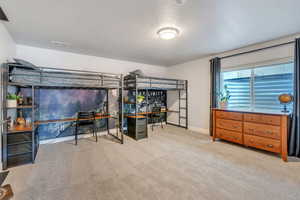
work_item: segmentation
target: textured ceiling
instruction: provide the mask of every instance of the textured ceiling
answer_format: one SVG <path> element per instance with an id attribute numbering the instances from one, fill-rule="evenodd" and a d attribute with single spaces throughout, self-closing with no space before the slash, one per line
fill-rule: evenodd
<path id="1" fill-rule="evenodd" d="M 101 0 L 38 0 L 1 0 L 0 5 L 6 13 L 11 22 L 4 22 L 15 41 L 19 44 L 55 49 L 85 54 L 144 63 L 158 65 L 169 66 L 212 54 L 229 50 L 252 44 L 261 42 L 300 32 L 300 16 L 299 12 L 300 0 L 186 0 L 184 5 L 177 5 L 175 0 L 111 0 L 107 1 Z M 165 26 L 175 26 L 181 30 L 180 37 L 173 40 L 164 41 L 158 38 L 156 33 L 158 29 Z M 54 45 L 50 41 L 65 41 L 69 46 Z"/>

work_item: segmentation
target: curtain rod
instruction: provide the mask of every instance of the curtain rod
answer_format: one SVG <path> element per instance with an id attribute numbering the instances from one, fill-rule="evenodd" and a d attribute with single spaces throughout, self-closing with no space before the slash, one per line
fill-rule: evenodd
<path id="1" fill-rule="evenodd" d="M 288 42 L 275 45 L 262 48 L 248 51 L 239 53 L 226 56 L 222 57 L 220 57 L 220 59 L 224 59 L 228 58 L 242 55 L 250 53 L 254 53 L 255 52 L 264 50 L 277 47 L 286 45 L 290 44 L 295 43 L 295 41 L 292 41 Z"/>

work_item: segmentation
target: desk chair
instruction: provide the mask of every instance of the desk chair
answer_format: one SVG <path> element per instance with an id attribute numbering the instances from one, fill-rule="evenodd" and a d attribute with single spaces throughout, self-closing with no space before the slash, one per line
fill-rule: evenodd
<path id="1" fill-rule="evenodd" d="M 163 124 L 161 118 L 161 107 L 153 107 L 150 115 L 150 118 L 152 122 L 151 129 L 152 127 L 152 132 L 154 127 L 155 126 L 161 126 L 161 128 L 163 128 Z M 158 122 L 162 123 L 160 125 L 156 125 L 156 123 L 160 123 Z"/>
<path id="2" fill-rule="evenodd" d="M 97 134 L 98 133 L 94 130 L 96 129 L 95 122 L 95 112 L 78 112 L 77 116 L 75 132 L 75 144 L 77 145 L 78 136 L 79 128 L 81 127 L 85 127 L 89 126 L 90 128 L 92 125 L 93 135 L 94 136 L 96 136 L 96 142 L 98 141 Z"/>

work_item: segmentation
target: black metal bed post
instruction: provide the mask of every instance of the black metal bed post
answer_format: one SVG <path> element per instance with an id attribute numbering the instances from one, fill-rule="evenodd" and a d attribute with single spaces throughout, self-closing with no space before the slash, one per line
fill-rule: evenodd
<path id="1" fill-rule="evenodd" d="M 178 123 L 180 127 L 181 125 L 181 87 L 179 87 L 179 81 L 176 81 L 177 85 L 176 83 L 176 87 L 178 90 L 178 112 L 179 110 L 178 117 Z"/>
<path id="2" fill-rule="evenodd" d="M 139 76 L 135 75 L 135 124 L 137 124 L 137 119 L 138 105 L 137 101 L 138 93 L 138 84 L 137 86 L 138 82 L 138 77 Z M 135 126 L 135 132 L 137 132 L 137 126 Z"/>
<path id="3" fill-rule="evenodd" d="M 36 162 L 34 161 L 35 159 L 35 87 L 33 86 L 31 86 L 32 92 L 32 121 L 31 119 L 32 127 L 32 137 L 31 135 L 32 139 L 32 163 Z"/>
<path id="4" fill-rule="evenodd" d="M 146 91 L 146 133 L 148 138 L 148 119 L 149 105 L 148 100 L 149 92 L 147 88 Z"/>
<path id="5" fill-rule="evenodd" d="M 7 100 L 8 88 L 7 90 L 8 84 L 8 79 L 9 67 L 7 64 L 3 64 L 5 65 L 2 65 L 2 82 L 3 92 L 2 96 L 3 98 L 2 105 L 3 111 L 2 109 L 3 115 L 4 124 L 2 125 L 3 129 L 2 138 L 2 166 L 3 170 L 7 169 L 8 165 L 7 159 L 8 160 L 7 141 L 8 127 L 7 122 L 8 124 L 7 117 Z"/>
<path id="6" fill-rule="evenodd" d="M 108 116 L 109 114 L 109 90 L 107 87 L 106 91 L 107 95 L 106 96 L 106 112 Z M 107 130 L 108 134 L 110 134 L 109 123 L 109 117 L 106 118 L 106 122 Z"/>
<path id="7" fill-rule="evenodd" d="M 165 96 L 166 110 L 168 111 L 168 97 L 167 99 L 168 95 L 168 90 L 165 91 Z M 168 113 L 167 111 L 165 115 L 165 121 L 167 127 L 168 124 Z"/>
<path id="8" fill-rule="evenodd" d="M 117 100 L 118 108 L 117 112 L 115 112 L 116 114 L 116 118 L 113 119 L 117 120 L 117 124 L 115 120 L 114 122 L 116 127 L 116 134 L 119 139 L 119 131 L 121 131 L 121 129 L 120 122 L 121 124 L 120 118 L 121 112 L 120 114 L 121 104 L 120 106 L 121 102 L 120 100 L 121 96 L 121 90 L 119 86 L 116 90 L 118 99 Z M 121 84 L 121 80 L 119 84 L 120 86 Z"/>
<path id="9" fill-rule="evenodd" d="M 1 87 L 1 101 L 2 105 L 1 120 L 1 137 L 2 143 L 1 148 L 2 146 L 1 156 L 2 164 L 2 168 L 4 171 L 7 167 L 7 152 L 6 148 L 7 144 L 6 142 L 7 132 L 7 126 L 6 124 L 8 123 L 6 117 L 6 103 L 7 87 L 5 79 L 6 79 L 5 74 L 6 72 L 7 74 L 7 67 L 4 63 L 3 65 L 1 65 Z"/>
<path id="10" fill-rule="evenodd" d="M 4 98 L 3 97 L 4 82 L 3 79 L 3 69 L 4 65 L 1 64 L 0 67 L 0 100 L 1 104 L 0 105 L 1 105 L 0 114 L 0 126 L 1 142 L 2 140 L 2 136 L 4 129 L 4 127 L 3 129 L 5 123 L 3 113 L 4 110 L 2 109 L 4 108 L 3 103 Z M 3 164 L 3 152 L 1 149 L 1 161 Z M 1 146 L 2 148 L 2 145 Z"/>
<path id="11" fill-rule="evenodd" d="M 185 83 L 186 97 L 186 129 L 188 129 L 188 118 L 189 120 L 188 113 L 188 80 L 186 80 Z"/>
<path id="12" fill-rule="evenodd" d="M 120 107 L 121 115 L 121 131 L 120 129 L 121 133 L 121 144 L 125 143 L 124 142 L 124 108 L 123 110 L 124 106 L 124 78 L 122 73 L 121 76 L 121 109 Z"/>
<path id="13" fill-rule="evenodd" d="M 112 136 L 113 137 L 118 140 L 122 145 L 124 142 L 124 135 L 123 137 L 124 130 L 123 126 L 124 122 L 123 117 L 124 119 L 124 112 L 123 110 L 124 106 L 124 102 L 123 98 L 124 94 L 123 88 L 124 84 L 123 79 L 123 75 L 121 74 L 119 78 L 119 83 L 117 87 L 115 88 L 110 88 L 118 90 L 118 98 L 119 96 L 120 100 L 118 100 L 118 110 L 119 112 L 117 114 L 118 117 L 112 117 L 119 123 L 119 127 L 115 127 L 120 130 L 120 138 L 119 136 L 118 129 L 116 135 L 110 133 L 109 120 L 109 118 L 106 118 L 107 121 L 106 122 L 108 135 Z M 106 111 L 108 115 L 110 115 L 109 104 L 109 93 L 110 89 L 108 88 L 106 88 L 107 95 L 106 102 Z"/>

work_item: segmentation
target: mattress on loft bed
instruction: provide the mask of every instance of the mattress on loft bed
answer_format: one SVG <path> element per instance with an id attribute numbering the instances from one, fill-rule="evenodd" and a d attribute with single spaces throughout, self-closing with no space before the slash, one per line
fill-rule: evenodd
<path id="1" fill-rule="evenodd" d="M 161 79 L 149 78 L 138 78 L 138 87 L 141 88 L 145 88 L 162 89 L 168 90 L 177 89 L 185 89 L 185 81 L 183 80 L 170 80 L 166 79 L 166 80 Z M 134 88 L 135 83 L 130 83 L 127 85 L 133 86 Z"/>
<path id="2" fill-rule="evenodd" d="M 101 85 L 101 81 L 100 76 L 95 76 L 80 74 L 62 74 L 50 72 L 42 72 L 35 70 L 26 69 L 20 68 L 14 68 L 11 73 L 10 77 L 10 81 L 18 83 L 33 84 L 39 85 L 54 86 L 77 86 L 96 87 L 100 87 Z M 114 82 L 104 81 L 105 86 L 116 86 L 118 85 L 116 81 Z"/>

